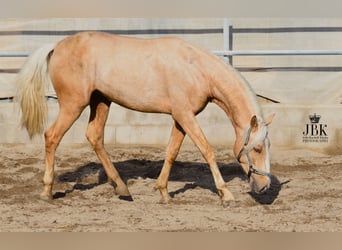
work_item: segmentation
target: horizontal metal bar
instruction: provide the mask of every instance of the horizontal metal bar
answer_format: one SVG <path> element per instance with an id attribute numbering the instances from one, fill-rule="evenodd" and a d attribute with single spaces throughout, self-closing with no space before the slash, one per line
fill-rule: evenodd
<path id="1" fill-rule="evenodd" d="M 261 55 L 268 56 L 272 56 L 277 55 L 281 56 L 292 55 L 342 55 L 342 50 L 239 50 L 234 51 L 230 50 L 228 50 L 222 51 L 216 50 L 211 52 L 214 54 L 220 56 L 263 56 Z M 27 52 L 0 52 L 0 57 L 27 57 L 31 54 Z"/>
<path id="2" fill-rule="evenodd" d="M 31 54 L 30 53 L 24 52 L 0 52 L 0 57 L 27 57 Z"/>
<path id="3" fill-rule="evenodd" d="M 281 56 L 294 55 L 342 55 L 342 50 L 239 50 L 234 51 L 230 50 L 225 50 L 227 51 L 212 51 L 213 54 L 220 56 L 263 56 L 261 55 L 270 56 L 277 55 Z"/>
<path id="4" fill-rule="evenodd" d="M 92 29 L 82 30 L 83 29 L 75 30 L 27 30 L 5 31 L 0 31 L 0 36 L 23 36 L 27 35 L 32 36 L 68 36 L 73 35 L 77 33 L 86 31 L 89 32 L 103 32 L 120 35 L 182 35 L 187 34 L 185 35 L 210 34 L 222 34 L 224 28 L 198 28 L 196 29 L 102 29 L 90 30 Z"/>
<path id="5" fill-rule="evenodd" d="M 265 67 L 241 67 L 237 66 L 236 69 L 241 72 L 270 72 L 274 71 L 281 72 L 291 72 L 289 71 L 296 72 L 342 72 L 342 67 L 340 66 L 295 66 L 297 67 L 285 66 Z"/>

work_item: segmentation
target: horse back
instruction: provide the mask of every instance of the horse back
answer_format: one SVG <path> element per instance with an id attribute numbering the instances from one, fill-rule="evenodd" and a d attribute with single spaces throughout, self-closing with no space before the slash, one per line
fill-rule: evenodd
<path id="1" fill-rule="evenodd" d="M 216 63 L 209 53 L 178 38 L 167 38 L 143 39 L 120 36 L 98 32 L 82 32 L 61 41 L 55 48 L 54 54 L 50 63 L 53 72 L 49 71 L 57 94 L 66 90 L 76 92 L 88 99 L 94 90 L 98 90 L 112 101 L 129 108 L 141 111 L 171 113 L 174 102 L 179 102 L 181 97 L 195 112 L 202 108 L 210 93 L 208 86 L 208 75 L 206 71 L 209 67 L 214 67 L 210 62 Z M 198 96 L 193 99 L 193 95 Z"/>

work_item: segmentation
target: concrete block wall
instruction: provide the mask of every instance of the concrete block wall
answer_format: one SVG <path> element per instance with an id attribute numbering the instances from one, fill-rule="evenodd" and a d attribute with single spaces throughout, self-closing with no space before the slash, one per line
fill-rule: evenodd
<path id="1" fill-rule="evenodd" d="M 317 150 L 329 153 L 342 154 L 342 118 L 341 113 L 342 109 L 341 105 L 319 105 L 315 106 L 297 105 L 271 104 L 263 104 L 262 106 L 265 116 L 273 112 L 277 114 L 269 128 L 269 134 L 273 148 L 288 148 L 292 149 L 303 148 Z M 142 113 L 126 109 L 114 104 L 112 104 L 105 130 L 105 144 L 130 145 L 166 145 L 168 141 L 173 121 L 170 115 Z M 234 130 L 229 120 L 224 112 L 217 106 L 210 103 L 207 107 L 197 118 L 203 131 L 211 144 L 214 146 L 225 146 L 231 148 L 235 140 L 235 135 Z M 0 126 L 1 132 L 0 143 L 44 143 L 43 136 L 34 138 L 34 140 L 30 141 L 25 130 L 20 128 L 19 121 L 19 114 L 15 110 L 12 103 L 0 103 Z M 63 138 L 62 143 L 87 143 L 85 133 L 89 117 L 89 108 L 87 108 Z M 327 141 L 321 142 L 304 142 L 303 139 L 307 125 L 312 126 L 308 116 L 315 114 L 322 116 L 319 123 L 323 125 Z M 49 124 L 51 124 L 57 115 L 58 111 L 58 103 L 49 103 Z M 192 144 L 192 142 L 187 136 L 184 144 Z"/>

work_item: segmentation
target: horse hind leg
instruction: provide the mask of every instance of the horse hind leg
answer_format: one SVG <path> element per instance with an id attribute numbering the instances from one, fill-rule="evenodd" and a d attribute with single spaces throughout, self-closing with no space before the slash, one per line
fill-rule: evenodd
<path id="1" fill-rule="evenodd" d="M 132 200 L 131 194 L 129 192 L 127 186 L 120 177 L 118 172 L 111 161 L 110 158 L 104 148 L 104 129 L 107 119 L 111 102 L 106 98 L 98 92 L 94 92 L 90 100 L 90 107 L 91 111 L 90 116 L 88 127 L 86 132 L 86 136 L 102 164 L 109 179 L 113 181 L 115 185 L 115 190 L 117 194 L 121 198 L 127 200 Z"/>
<path id="2" fill-rule="evenodd" d="M 69 106 L 60 106 L 60 110 L 59 113 L 51 127 L 46 130 L 45 134 L 45 168 L 43 180 L 44 186 L 44 190 L 40 196 L 43 199 L 53 199 L 52 193 L 52 189 L 54 178 L 54 170 L 55 152 L 62 138 L 67 131 L 77 119 L 80 115 L 84 108 L 85 107 Z"/>

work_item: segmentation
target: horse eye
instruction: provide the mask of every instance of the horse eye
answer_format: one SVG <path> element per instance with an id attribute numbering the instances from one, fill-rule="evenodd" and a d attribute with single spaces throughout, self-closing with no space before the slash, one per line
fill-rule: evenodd
<path id="1" fill-rule="evenodd" d="M 262 147 L 261 146 L 257 146 L 253 148 L 255 152 L 260 153 L 261 153 L 262 149 Z"/>

